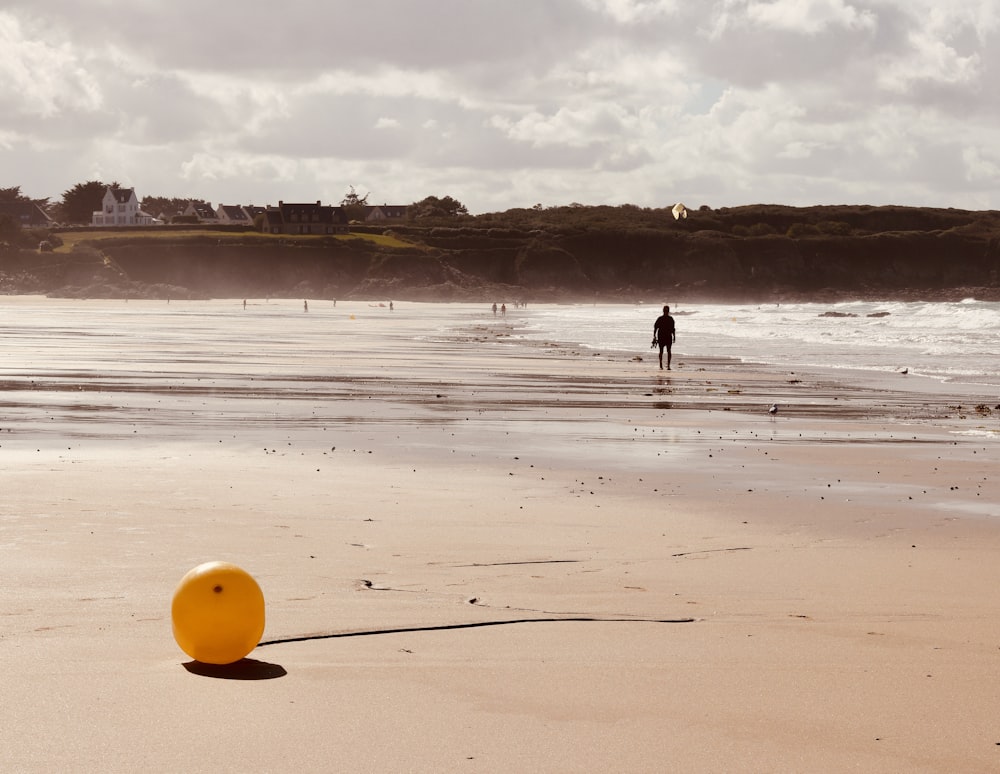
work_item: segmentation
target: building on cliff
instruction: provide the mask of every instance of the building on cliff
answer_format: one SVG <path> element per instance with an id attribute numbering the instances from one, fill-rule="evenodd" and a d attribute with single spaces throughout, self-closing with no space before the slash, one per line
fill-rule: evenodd
<path id="1" fill-rule="evenodd" d="M 370 223 L 401 222 L 405 221 L 407 217 L 408 207 L 405 205 L 385 205 L 366 206 L 365 222 Z"/>
<path id="2" fill-rule="evenodd" d="M 158 222 L 154 217 L 142 211 L 134 189 L 113 189 L 107 186 L 102 202 L 102 210 L 92 212 L 91 226 L 150 226 Z"/>
<path id="3" fill-rule="evenodd" d="M 267 207 L 263 214 L 262 229 L 265 233 L 296 235 L 345 233 L 348 229 L 346 218 L 341 208 L 328 205 L 322 205 L 320 201 L 314 203 L 286 203 L 280 200 L 277 207 Z"/>

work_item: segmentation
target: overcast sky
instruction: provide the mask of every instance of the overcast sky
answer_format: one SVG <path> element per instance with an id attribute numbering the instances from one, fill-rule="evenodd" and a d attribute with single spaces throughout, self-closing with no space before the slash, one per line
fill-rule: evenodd
<path id="1" fill-rule="evenodd" d="M 455 197 L 475 213 L 535 205 L 604 204 L 735 206 L 745 204 L 894 204 L 1000 210 L 1000 0 L 520 0 L 305 0 L 218 2 L 171 0 L 0 0 L 0 187 L 19 185 L 27 196 L 57 200 L 74 184 L 95 179 L 134 187 L 139 195 L 198 197 L 215 203 L 268 204 L 279 200 L 339 203 L 352 185 L 372 203 L 407 204 L 430 195 Z"/>

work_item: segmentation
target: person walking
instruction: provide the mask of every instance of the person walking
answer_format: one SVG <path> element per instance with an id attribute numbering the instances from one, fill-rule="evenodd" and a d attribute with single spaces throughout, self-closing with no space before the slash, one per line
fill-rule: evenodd
<path id="1" fill-rule="evenodd" d="M 667 364 L 666 369 L 671 371 L 671 349 L 672 345 L 676 340 L 676 332 L 674 319 L 669 315 L 670 307 L 666 304 L 663 308 L 663 313 L 654 323 L 652 347 L 659 345 L 659 366 L 661 370 L 664 368 L 663 361 L 663 353 L 665 347 L 667 351 Z"/>

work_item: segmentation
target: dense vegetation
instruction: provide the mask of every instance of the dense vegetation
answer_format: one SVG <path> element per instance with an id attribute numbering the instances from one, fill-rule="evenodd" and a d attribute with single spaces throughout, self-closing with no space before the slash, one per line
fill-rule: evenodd
<path id="1" fill-rule="evenodd" d="M 9 240 L 0 249 L 0 292 L 55 292 L 65 295 L 280 295 L 322 297 L 612 299 L 717 297 L 759 299 L 823 296 L 911 296 L 1000 298 L 1000 216 L 998 212 L 933 208 L 854 206 L 795 207 L 771 205 L 689 210 L 687 218 L 675 219 L 670 208 L 593 206 L 531 207 L 472 216 L 452 197 L 430 197 L 411 206 L 409 220 L 384 226 L 356 226 L 345 236 L 292 238 L 236 229 L 160 227 L 99 232 L 82 228 Z M 56 252 L 44 257 L 34 249 L 43 240 Z"/>

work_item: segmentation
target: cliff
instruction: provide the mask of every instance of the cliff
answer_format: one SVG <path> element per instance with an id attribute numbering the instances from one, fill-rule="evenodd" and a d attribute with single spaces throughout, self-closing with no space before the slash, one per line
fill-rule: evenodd
<path id="1" fill-rule="evenodd" d="M 173 234 L 164 230 L 122 233 L 81 241 L 69 252 L 0 251 L 0 291 L 77 296 L 391 298 L 416 300 L 547 299 L 707 299 L 752 300 L 849 297 L 1000 298 L 1000 213 L 893 207 L 792 207 L 762 206 L 691 212 L 686 220 L 675 220 L 665 211 L 630 208 L 561 208 L 555 211 L 526 210 L 466 219 L 459 224 L 394 227 L 391 239 L 374 238 L 385 230 L 359 227 L 351 238 L 283 237 L 234 233 Z"/>

